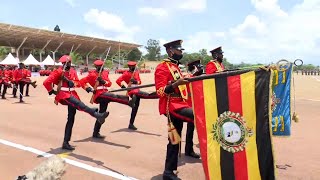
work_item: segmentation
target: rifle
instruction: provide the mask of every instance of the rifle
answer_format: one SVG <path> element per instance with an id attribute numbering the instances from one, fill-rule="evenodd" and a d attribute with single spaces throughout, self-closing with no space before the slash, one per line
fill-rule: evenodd
<path id="1" fill-rule="evenodd" d="M 62 73 L 60 77 L 60 79 L 58 83 L 57 90 L 57 94 L 60 92 L 62 85 L 64 77 L 64 75 L 67 63 L 65 63 L 63 67 Z M 58 103 L 55 99 L 54 102 L 57 106 L 58 104 Z"/>
<path id="2" fill-rule="evenodd" d="M 238 72 L 248 72 L 254 70 L 256 71 L 260 69 L 247 69 L 245 70 L 235 70 L 225 71 L 220 73 L 214 74 L 205 75 L 197 76 L 189 78 L 184 78 L 184 80 L 187 80 L 189 82 L 199 81 L 202 80 L 214 78 L 224 77 L 226 74 L 231 75 L 232 75 Z M 143 88 L 155 86 L 154 82 L 153 84 L 148 84 L 144 85 L 136 86 L 125 88 L 117 89 L 109 91 L 110 92 L 114 92 L 127 91 L 140 88 Z M 176 82 L 176 80 L 174 80 L 172 81 L 168 84 Z"/>
<path id="3" fill-rule="evenodd" d="M 96 91 L 99 84 L 98 78 L 101 77 L 102 71 L 103 68 L 102 67 L 103 67 L 106 60 L 111 48 L 111 46 L 110 46 L 107 53 L 105 58 L 103 62 L 104 62 L 102 66 L 99 71 L 99 73 L 98 77 L 94 86 L 94 91 Z M 94 98 L 94 94 L 92 94 L 92 96 L 90 100 L 90 103 L 93 104 Z"/>
<path id="4" fill-rule="evenodd" d="M 141 56 L 139 60 L 135 66 L 135 68 L 134 72 L 133 72 L 129 82 L 128 84 L 128 88 L 130 88 L 132 84 L 131 79 L 133 79 L 134 75 L 138 68 L 138 65 L 142 58 L 142 53 Z M 126 96 L 128 96 L 128 92 L 127 90 Z"/>
<path id="5" fill-rule="evenodd" d="M 143 88 L 155 86 L 155 84 L 147 84 L 145 85 L 135 86 L 131 87 L 118 89 L 109 91 L 110 92 L 116 92 L 123 91 L 127 91 L 140 88 Z"/>

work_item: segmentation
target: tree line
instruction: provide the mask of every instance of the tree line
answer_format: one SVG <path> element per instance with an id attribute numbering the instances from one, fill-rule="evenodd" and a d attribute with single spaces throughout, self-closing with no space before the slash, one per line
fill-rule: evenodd
<path id="1" fill-rule="evenodd" d="M 166 54 L 161 54 L 161 46 L 159 41 L 154 39 L 149 39 L 144 47 L 148 53 L 142 56 L 142 52 L 137 48 L 135 48 L 128 52 L 123 50 L 117 53 L 109 54 L 108 58 L 106 61 L 106 67 L 111 68 L 115 64 L 121 63 L 123 59 L 124 60 L 128 60 L 139 61 L 140 57 L 147 61 L 159 61 L 168 57 Z M 213 58 L 209 55 L 207 49 L 201 49 L 197 52 L 190 53 L 184 52 L 183 57 L 180 62 L 185 65 L 189 62 L 195 60 L 201 60 L 202 64 L 205 65 Z M 233 64 L 229 62 L 225 57 L 224 60 L 224 64 L 227 69 L 232 69 L 248 67 L 255 66 L 264 65 L 262 64 L 254 64 L 246 63 L 242 62 L 238 64 Z M 79 65 L 85 65 L 85 56 L 73 52 L 71 54 L 74 64 Z M 319 70 L 319 66 L 317 66 L 310 64 L 306 64 L 295 68 L 295 70 Z M 4 59 L 4 58 L 10 51 L 10 49 L 6 47 L 0 47 L 0 59 Z M 96 54 L 90 54 L 90 62 L 92 65 L 92 61 L 97 58 L 104 58 L 100 55 Z M 33 50 L 31 53 L 34 55 L 39 55 L 40 53 L 44 54 L 48 54 L 50 52 L 40 52 L 40 50 Z M 61 55 L 65 52 L 56 52 L 56 59 L 59 58 L 60 53 Z M 126 67 L 125 63 L 122 67 Z"/>
<path id="2" fill-rule="evenodd" d="M 145 48 L 147 50 L 147 54 L 143 57 L 146 59 L 150 61 L 158 61 L 167 58 L 167 55 L 161 55 L 161 48 L 159 40 L 149 39 Z M 212 56 L 207 54 L 208 53 L 207 49 L 201 49 L 197 52 L 189 53 L 184 52 L 181 61 L 182 64 L 186 64 L 191 61 L 196 60 L 201 60 L 202 64 L 205 65 L 211 60 L 212 60 Z M 227 69 L 234 69 L 248 67 L 257 66 L 264 65 L 262 64 L 256 64 L 246 63 L 242 62 L 238 64 L 233 64 L 229 62 L 225 57 L 224 60 L 224 64 Z M 307 65 L 297 66 L 299 67 L 294 67 L 294 70 L 319 70 L 319 66 L 316 66 L 312 64 L 305 64 Z M 131 55 L 132 59 L 137 59 L 137 56 L 132 56 Z M 135 53 L 139 51 L 140 53 L 139 49 L 136 49 L 134 53 Z"/>

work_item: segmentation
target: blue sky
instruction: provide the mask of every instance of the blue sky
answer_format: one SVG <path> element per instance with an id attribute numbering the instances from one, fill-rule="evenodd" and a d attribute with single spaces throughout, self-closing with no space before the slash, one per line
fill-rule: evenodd
<path id="1" fill-rule="evenodd" d="M 303 59 L 306 64 L 311 63 L 319 65 L 320 49 L 320 5 L 320 0 L 239 0 L 235 1 L 225 0 L 89 0 L 58 0 L 54 1 L 38 0 L 21 1 L 15 0 L 0 0 L 0 22 L 52 30 L 58 24 L 61 30 L 65 32 L 128 42 L 132 42 L 144 45 L 150 38 L 159 40 L 161 44 L 172 40 L 183 39 L 186 52 L 196 52 L 203 48 L 210 50 L 221 45 L 227 59 L 234 63 L 246 62 L 251 63 L 269 63 L 284 58 L 292 61 L 297 58 Z"/>

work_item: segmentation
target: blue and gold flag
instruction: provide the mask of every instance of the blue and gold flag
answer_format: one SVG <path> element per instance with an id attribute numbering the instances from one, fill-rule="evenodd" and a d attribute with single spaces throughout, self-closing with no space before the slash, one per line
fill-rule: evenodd
<path id="1" fill-rule="evenodd" d="M 272 113 L 272 132 L 274 136 L 290 136 L 291 134 L 291 92 L 292 72 L 293 68 L 291 63 L 289 64 L 280 66 L 279 70 L 275 70 L 273 71 L 274 75 L 273 77 L 272 92 L 273 92 L 272 97 L 272 103 L 271 107 Z"/>

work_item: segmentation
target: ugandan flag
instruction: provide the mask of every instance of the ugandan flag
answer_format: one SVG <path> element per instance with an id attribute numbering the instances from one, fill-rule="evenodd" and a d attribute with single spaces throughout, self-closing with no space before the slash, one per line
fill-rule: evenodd
<path id="1" fill-rule="evenodd" d="M 271 72 L 260 69 L 256 70 L 234 71 L 211 75 L 199 76 L 191 80 L 191 86 L 195 123 L 199 139 L 201 156 L 204 170 L 207 180 L 275 180 L 274 163 L 271 136 L 271 106 L 269 105 L 271 86 L 270 87 Z"/>

